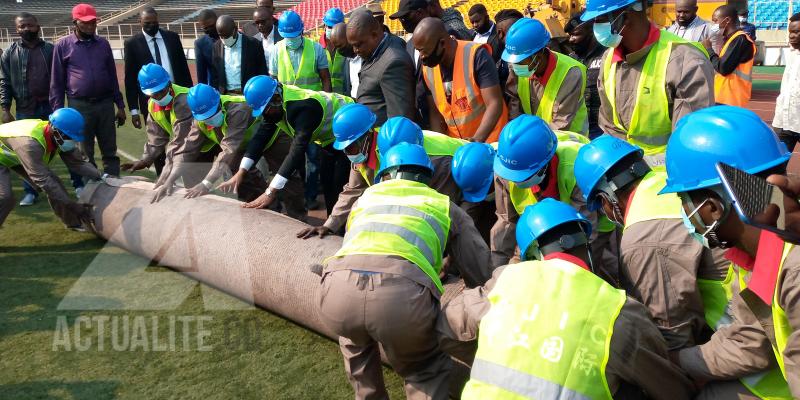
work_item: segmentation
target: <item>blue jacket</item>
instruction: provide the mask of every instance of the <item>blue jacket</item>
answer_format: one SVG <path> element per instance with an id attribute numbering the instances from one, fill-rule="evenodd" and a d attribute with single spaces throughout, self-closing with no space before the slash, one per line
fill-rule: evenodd
<path id="1" fill-rule="evenodd" d="M 194 41 L 195 48 L 196 68 L 198 84 L 199 83 L 209 84 L 211 81 L 213 61 L 213 44 L 220 39 L 212 39 L 209 35 L 205 35 Z"/>

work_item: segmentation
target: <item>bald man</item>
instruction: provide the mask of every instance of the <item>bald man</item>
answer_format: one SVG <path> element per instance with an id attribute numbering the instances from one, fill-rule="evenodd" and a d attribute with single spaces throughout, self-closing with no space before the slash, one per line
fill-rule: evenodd
<path id="1" fill-rule="evenodd" d="M 697 15 L 698 8 L 697 4 L 697 0 L 676 0 L 675 7 L 675 21 L 668 29 L 669 32 L 673 33 L 682 38 L 693 41 L 700 42 L 709 37 L 709 24 Z"/>
<path id="2" fill-rule="evenodd" d="M 354 52 L 352 47 L 347 40 L 346 32 L 347 28 L 347 23 L 339 23 L 333 27 L 330 38 L 330 46 L 334 49 L 336 53 L 344 57 L 345 60 L 342 73 L 344 81 L 344 94 L 351 97 L 356 98 L 359 84 L 359 74 L 361 67 L 362 60 Z"/>
<path id="3" fill-rule="evenodd" d="M 245 84 L 249 79 L 255 76 L 268 74 L 267 66 L 263 47 L 260 41 L 238 32 L 235 20 L 229 15 L 223 15 L 218 18 L 215 24 L 220 40 L 214 43 L 212 61 L 212 75 L 210 85 L 223 94 L 240 95 Z"/>
<path id="4" fill-rule="evenodd" d="M 346 33 L 347 39 L 353 50 L 362 60 L 356 101 L 369 107 L 377 117 L 376 126 L 381 126 L 389 117 L 400 116 L 415 119 L 415 94 L 414 67 L 412 59 L 405 50 L 405 43 L 399 37 L 384 32 L 382 24 L 368 11 L 358 11 L 352 15 L 347 25 Z"/>
<path id="5" fill-rule="evenodd" d="M 422 20 L 414 31 L 413 42 L 415 49 L 419 51 L 426 87 L 426 99 L 428 103 L 430 123 L 433 130 L 458 138 L 481 142 L 492 142 L 496 141 L 501 129 L 507 123 L 508 110 L 503 99 L 497 69 L 487 45 L 472 42 L 455 40 L 448 33 L 444 23 L 440 19 L 428 17 Z"/>
<path id="6" fill-rule="evenodd" d="M 735 7 L 728 5 L 724 5 L 717 8 L 712 15 L 712 33 L 724 43 L 718 56 L 709 37 L 702 42 L 709 54 L 710 60 L 716 72 L 714 82 L 716 103 L 741 107 L 745 107 L 751 98 L 752 86 L 752 72 L 756 47 L 754 42 L 739 26 L 738 14 Z"/>

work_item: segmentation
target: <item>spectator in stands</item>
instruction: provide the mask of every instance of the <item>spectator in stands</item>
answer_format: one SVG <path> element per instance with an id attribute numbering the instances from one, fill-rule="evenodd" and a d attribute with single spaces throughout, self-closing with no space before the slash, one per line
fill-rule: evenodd
<path id="1" fill-rule="evenodd" d="M 712 64 L 716 72 L 714 82 L 716 103 L 742 107 L 746 106 L 750 99 L 752 88 L 752 71 L 756 46 L 752 39 L 740 29 L 736 9 L 729 5 L 724 5 L 717 8 L 712 15 L 713 24 L 711 28 L 711 34 L 722 38 L 725 42 L 718 56 L 712 47 L 712 42 L 710 38 L 704 39 L 703 44 L 708 52 Z"/>
<path id="2" fill-rule="evenodd" d="M 781 139 L 791 152 L 800 139 L 800 13 L 796 13 L 790 17 L 788 28 L 790 49 L 786 54 L 786 67 L 782 78 L 780 94 L 777 99 L 776 104 L 775 115 L 772 124 Z"/>
<path id="3" fill-rule="evenodd" d="M 142 31 L 124 41 L 125 77 L 125 90 L 132 123 L 135 128 L 141 129 L 143 121 L 147 120 L 149 97 L 141 91 L 137 77 L 142 66 L 152 63 L 162 66 L 170 76 L 172 82 L 183 87 L 191 87 L 193 83 L 180 38 L 176 33 L 159 28 L 158 14 L 154 8 L 148 6 L 140 14 L 140 23 Z M 165 162 L 165 156 L 163 154 L 154 161 L 156 172 L 160 175 Z"/>
<path id="4" fill-rule="evenodd" d="M 688 40 L 701 42 L 709 36 L 709 26 L 706 21 L 701 18 L 697 15 L 698 8 L 697 4 L 697 0 L 676 0 L 675 6 L 676 18 L 675 22 L 668 28 L 668 31 Z"/>
<path id="5" fill-rule="evenodd" d="M 473 42 L 485 44 L 489 45 L 492 51 L 492 57 L 495 62 L 499 62 L 501 53 L 500 48 L 501 47 L 495 23 L 490 19 L 486 7 L 482 4 L 475 4 L 469 9 L 468 14 L 470 21 L 475 32 Z"/>
<path id="6" fill-rule="evenodd" d="M 749 11 L 745 8 L 738 11 L 738 21 L 739 19 L 741 29 L 755 42 L 757 40 L 756 35 L 756 26 L 748 22 Z"/>
<path id="7" fill-rule="evenodd" d="M 589 132 L 589 137 L 593 139 L 603 133 L 598 123 L 598 117 L 600 105 L 600 98 L 596 82 L 603 64 L 603 55 L 607 48 L 599 44 L 593 34 L 593 21 L 582 22 L 579 15 L 575 15 L 565 26 L 565 31 L 569 36 L 569 43 L 573 50 L 569 56 L 579 61 L 587 68 L 586 77 L 586 86 L 584 97 L 588 115 Z"/>
<path id="8" fill-rule="evenodd" d="M 330 38 L 330 45 L 329 49 L 333 49 L 338 56 L 345 57 L 342 68 L 343 84 L 343 94 L 351 97 L 356 98 L 359 80 L 358 74 L 361 68 L 361 58 L 355 55 L 352 47 L 347 41 L 346 33 L 347 23 L 339 23 L 334 26 Z"/>
<path id="9" fill-rule="evenodd" d="M 385 12 L 381 6 L 380 2 L 374 2 L 368 3 L 366 7 L 369 12 L 378 20 L 381 25 L 382 23 L 385 32 L 391 34 L 389 27 L 385 23 Z"/>
<path id="10" fill-rule="evenodd" d="M 270 64 L 269 68 L 270 74 L 283 84 L 294 85 L 308 90 L 332 92 L 330 72 L 326 53 L 320 44 L 303 36 L 304 24 L 300 16 L 293 11 L 286 11 L 280 16 L 278 28 L 280 33 L 285 39 L 276 45 L 269 57 Z"/>
<path id="11" fill-rule="evenodd" d="M 400 116 L 414 119 L 415 111 L 414 96 L 415 91 L 413 78 L 414 70 L 413 62 L 405 49 L 405 43 L 397 36 L 385 33 L 379 21 L 366 11 L 358 11 L 353 14 L 347 26 L 346 36 L 355 53 L 362 59 L 362 64 L 356 101 L 369 107 L 376 116 L 376 126 L 381 126 L 389 117 Z"/>
<path id="12" fill-rule="evenodd" d="M 72 15 L 75 32 L 59 40 L 54 47 L 49 98 L 52 109 L 57 110 L 64 107 L 64 96 L 66 95 L 70 107 L 80 112 L 85 120 L 83 135 L 85 140 L 80 143 L 82 151 L 94 165 L 95 138 L 97 140 L 102 156 L 105 173 L 115 176 L 120 174 L 120 161 L 117 155 L 116 127 L 124 124 L 126 117 L 124 100 L 119 88 L 114 57 L 109 43 L 106 39 L 96 35 L 97 19 L 95 8 L 89 4 L 81 3 L 72 8 Z M 115 113 L 114 108 L 115 103 L 117 108 Z"/>
<path id="13" fill-rule="evenodd" d="M 217 19 L 216 28 L 220 38 L 213 46 L 211 86 L 216 88 L 222 94 L 241 94 L 244 86 L 249 79 L 258 75 L 266 75 L 268 72 L 262 44 L 256 39 L 244 35 L 238 32 L 235 20 L 229 15 L 222 15 Z"/>
<path id="14" fill-rule="evenodd" d="M 194 44 L 195 48 L 195 52 L 197 79 L 198 83 L 210 84 L 211 80 L 213 65 L 212 57 L 214 44 L 219 40 L 219 35 L 216 29 L 217 14 L 211 9 L 204 9 L 199 13 L 197 23 L 200 28 L 205 34 L 205 35 L 195 40 Z"/>
<path id="15" fill-rule="evenodd" d="M 253 36 L 256 40 L 260 40 L 266 57 L 267 66 L 269 67 L 269 56 L 274 50 L 275 44 L 283 39 L 278 30 L 277 19 L 274 18 L 270 7 L 257 7 L 253 14 L 253 24 L 257 29 L 257 33 Z"/>
<path id="16" fill-rule="evenodd" d="M 420 53 L 426 87 L 426 94 L 430 115 L 430 119 L 433 130 L 455 137 L 480 142 L 495 142 L 507 120 L 508 111 L 502 96 L 496 67 L 488 52 L 488 46 L 470 42 L 455 40 L 449 35 L 443 22 L 435 18 L 426 18 L 415 28 L 413 42 L 415 47 Z"/>
<path id="17" fill-rule="evenodd" d="M 4 52 L 0 52 L 0 104 L 2 108 L 0 119 L 4 123 L 8 123 L 18 119 L 38 119 L 47 120 L 51 110 L 48 100 L 53 49 L 53 45 L 39 38 L 40 28 L 37 18 L 33 15 L 23 12 L 16 16 L 15 21 L 16 28 L 20 39 L 12 43 L 10 47 Z M 26 181 L 22 181 L 25 194 L 19 204 L 25 206 L 34 204 L 38 195 L 38 191 Z M 11 105 L 16 100 L 16 119 L 11 113 Z M 82 187 L 82 179 L 77 175 L 78 184 L 76 187 Z"/>
<path id="18" fill-rule="evenodd" d="M 277 26 L 277 20 L 274 16 L 274 9 L 273 0 L 256 0 L 256 9 L 263 8 L 263 12 L 273 21 L 273 26 Z M 241 32 L 250 37 L 255 37 L 261 32 L 256 23 L 254 17 L 254 21 L 250 21 L 246 23 L 240 27 Z M 275 40 L 276 44 L 279 40 Z"/>

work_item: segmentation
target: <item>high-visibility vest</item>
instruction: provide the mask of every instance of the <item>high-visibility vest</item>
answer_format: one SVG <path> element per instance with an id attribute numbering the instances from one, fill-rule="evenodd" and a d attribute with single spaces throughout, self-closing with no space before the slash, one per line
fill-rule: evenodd
<path id="1" fill-rule="evenodd" d="M 739 290 L 744 290 L 746 286 L 746 271 L 731 264 L 723 281 L 697 278 L 697 285 L 704 304 L 704 314 L 707 325 L 715 331 L 730 324 L 734 321 L 731 311 L 732 305 L 734 279 L 738 276 Z M 773 349 L 779 366 L 765 371 L 740 378 L 740 382 L 755 395 L 763 399 L 793 399 L 785 378 L 781 352 L 773 344 Z M 788 320 L 783 313 L 783 320 L 779 315 L 780 311 L 776 312 L 776 308 L 781 309 L 774 300 L 773 305 L 773 318 L 777 342 L 780 323 L 784 320 L 788 327 Z M 784 251 L 784 260 L 789 251 Z"/>
<path id="2" fill-rule="evenodd" d="M 537 108 L 534 114 L 531 105 L 530 77 L 518 77 L 518 93 L 523 110 L 526 114 L 533 115 L 537 115 L 549 124 L 553 119 L 553 107 L 558 94 L 569 71 L 573 68 L 577 68 L 581 71 L 582 81 L 580 95 L 580 105 L 577 112 L 568 128 L 569 131 L 580 133 L 584 133 L 588 132 L 588 114 L 584 98 L 587 76 L 587 68 L 580 62 L 570 57 L 557 52 L 552 52 L 556 58 L 556 65 L 545 87 Z"/>
<path id="3" fill-rule="evenodd" d="M 344 66 L 345 58 L 339 53 L 334 51 L 333 58 L 327 49 L 325 52 L 328 60 L 332 89 L 334 93 L 344 94 Z"/>
<path id="4" fill-rule="evenodd" d="M 288 85 L 283 85 L 283 102 L 284 118 L 277 124 L 279 128 L 289 135 L 293 137 L 295 133 L 294 127 L 288 124 L 285 117 L 287 114 L 286 108 L 288 102 L 312 99 L 316 100 L 321 106 L 323 111 L 323 116 L 321 121 L 312 134 L 311 140 L 323 147 L 327 146 L 335 140 L 332 130 L 332 120 L 337 110 L 346 105 L 354 102 L 352 98 L 336 93 L 331 93 L 309 90 L 294 86 Z"/>
<path id="5" fill-rule="evenodd" d="M 777 280 L 771 307 L 772 309 L 773 326 L 775 335 L 775 340 L 773 347 L 781 372 L 784 378 L 786 377 L 785 362 L 783 358 L 783 354 L 786 348 L 788 338 L 793 332 L 787 316 L 785 310 L 780 307 L 779 300 L 779 295 L 781 291 L 780 283 L 780 279 Z M 778 271 L 779 278 L 783 269 L 784 263 L 789 253 L 795 246 L 786 242 L 784 249 L 780 265 Z"/>
<path id="6" fill-rule="evenodd" d="M 470 376 L 462 394 L 463 399 L 611 399 L 612 395 L 606 379 L 605 369 L 610 355 L 610 345 L 615 322 L 626 300 L 625 292 L 614 288 L 592 273 L 572 263 L 557 258 L 545 261 L 530 261 L 506 266 L 488 296 L 491 306 L 488 312 L 481 320 L 477 351 Z"/>
<path id="7" fill-rule="evenodd" d="M 436 132 L 424 130 L 423 133 L 424 138 L 423 141 L 423 146 L 428 156 L 432 157 L 435 156 L 453 156 L 458 148 L 469 142 L 466 140 L 455 138 Z"/>
<path id="8" fill-rule="evenodd" d="M 24 120 L 19 120 L 0 125 L 0 138 L 29 137 L 37 141 L 44 149 L 44 155 L 43 160 L 47 165 L 51 160 L 58 150 L 47 151 L 47 143 L 44 135 L 45 129 L 49 122 L 36 119 L 28 119 Z M 15 151 L 0 139 L 0 165 L 11 168 L 21 165 L 19 158 Z"/>
<path id="9" fill-rule="evenodd" d="M 196 121 L 198 128 L 208 140 L 201 148 L 201 152 L 207 152 L 215 146 L 220 144 L 220 138 L 218 138 L 213 127 L 209 126 L 201 121 Z M 221 109 L 224 115 L 223 124 L 220 128 L 223 137 L 226 136 L 228 127 L 227 114 L 227 105 L 233 103 L 246 103 L 244 96 L 235 95 L 220 95 Z M 243 143 L 244 144 L 248 143 L 257 129 L 259 128 L 261 121 L 261 117 L 259 117 L 254 119 L 245 131 L 245 139 Z"/>
<path id="10" fill-rule="evenodd" d="M 745 107 L 748 103 L 751 97 L 752 87 L 752 71 L 754 63 L 756 50 L 756 46 L 752 39 L 745 33 L 741 30 L 734 33 L 726 42 L 721 50 L 720 57 L 724 57 L 731 42 L 740 36 L 744 36 L 753 48 L 753 57 L 749 60 L 738 65 L 734 71 L 728 75 L 722 75 L 719 73 L 715 73 L 714 85 L 716 102 L 718 103 L 741 107 Z"/>
<path id="11" fill-rule="evenodd" d="M 659 170 L 652 170 L 644 176 L 637 186 L 632 200 L 629 204 L 627 213 L 625 217 L 625 229 L 639 222 L 662 219 L 682 219 L 681 209 L 682 203 L 678 195 L 674 193 L 659 195 L 659 191 L 663 189 L 666 183 L 667 175 L 665 171 Z"/>
<path id="12" fill-rule="evenodd" d="M 672 131 L 672 123 L 666 90 L 666 71 L 672 49 L 676 44 L 692 44 L 707 56 L 707 52 L 700 43 L 688 41 L 674 34 L 662 29 L 659 40 L 654 44 L 647 55 L 642 68 L 630 123 L 628 127 L 623 126 L 618 113 L 616 101 L 616 73 L 617 63 L 612 62 L 613 51 L 608 51 L 605 56 L 603 68 L 603 83 L 606 96 L 611 108 L 614 125 L 621 131 L 626 133 L 629 142 L 642 148 L 647 156 L 665 153 L 667 143 Z"/>
<path id="13" fill-rule="evenodd" d="M 294 70 L 286 45 L 286 39 L 277 43 L 278 65 L 278 81 L 285 85 L 293 85 L 302 88 L 317 91 L 322 91 L 322 83 L 318 72 L 316 69 L 316 50 L 313 41 L 307 38 L 303 38 L 303 45 L 301 58 L 298 67 L 298 71 Z"/>
<path id="14" fill-rule="evenodd" d="M 148 108 L 149 114 L 153 121 L 161 127 L 171 138 L 174 133 L 173 130 L 173 124 L 177 119 L 174 107 L 175 98 L 173 101 L 173 106 L 170 111 L 155 111 L 156 103 L 151 97 L 148 101 Z M 179 96 L 187 94 L 189 90 L 188 88 L 174 84 L 171 85 L 176 99 Z"/>
<path id="15" fill-rule="evenodd" d="M 477 50 L 484 46 L 490 52 L 488 45 L 471 42 L 457 41 L 457 47 L 453 69 L 453 75 L 451 100 L 448 102 L 445 90 L 440 67 L 424 67 L 424 79 L 432 95 L 437 108 L 447 124 L 449 136 L 465 139 L 473 136 L 480 125 L 486 110 L 486 106 L 479 87 L 474 78 L 474 61 Z M 508 120 L 508 112 L 507 107 L 503 101 L 503 108 L 500 118 L 486 141 L 489 143 L 497 141 L 501 130 L 506 124 Z"/>
<path id="16" fill-rule="evenodd" d="M 332 258 L 354 255 L 372 254 L 402 257 L 418 266 L 434 283 L 442 293 L 443 287 L 438 275 L 442 267 L 442 259 L 451 223 L 449 215 L 450 201 L 448 197 L 421 183 L 400 179 L 393 179 L 375 184 L 365 190 L 348 217 L 347 228 L 342 247 Z"/>

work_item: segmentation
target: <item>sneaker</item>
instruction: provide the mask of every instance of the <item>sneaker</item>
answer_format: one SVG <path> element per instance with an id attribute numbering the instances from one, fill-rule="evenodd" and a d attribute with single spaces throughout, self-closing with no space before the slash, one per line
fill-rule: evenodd
<path id="1" fill-rule="evenodd" d="M 36 198 L 33 194 L 27 193 L 26 193 L 22 199 L 19 204 L 21 206 L 30 206 L 34 204 L 36 200 Z"/>
<path id="2" fill-rule="evenodd" d="M 74 189 L 76 197 L 78 197 L 79 198 L 84 188 L 85 187 L 81 186 Z"/>
<path id="3" fill-rule="evenodd" d="M 79 224 L 80 225 L 66 227 L 68 228 L 67 229 L 78 232 L 87 232 L 86 228 L 83 225 Z"/>

